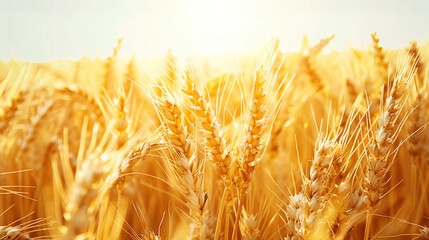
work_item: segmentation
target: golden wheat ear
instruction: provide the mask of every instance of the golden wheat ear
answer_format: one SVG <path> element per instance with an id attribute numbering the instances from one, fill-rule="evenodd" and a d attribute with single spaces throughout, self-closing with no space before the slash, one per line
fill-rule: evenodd
<path id="1" fill-rule="evenodd" d="M 184 115 L 179 107 L 175 98 L 164 89 L 163 89 L 154 102 L 162 119 L 164 130 L 163 138 L 169 143 L 169 147 L 171 154 L 166 156 L 173 170 L 176 184 L 183 193 L 187 201 L 187 204 L 190 211 L 191 224 L 188 239 L 205 239 L 206 223 L 205 225 L 206 205 L 208 195 L 204 188 L 203 161 L 199 159 L 196 150 L 196 140 L 188 133 L 187 129 L 184 125 Z"/>
<path id="2" fill-rule="evenodd" d="M 317 145 L 311 167 L 309 176 L 304 176 L 304 178 L 301 191 L 290 197 L 290 204 L 286 207 L 287 219 L 286 225 L 289 237 L 294 237 L 303 238 L 311 236 L 316 224 L 320 219 L 320 214 L 324 211 L 325 205 L 333 196 L 331 195 L 336 179 L 340 174 L 341 162 L 345 154 L 344 143 L 322 138 Z"/>
<path id="3" fill-rule="evenodd" d="M 113 48 L 113 52 L 112 56 L 108 57 L 105 63 L 104 69 L 105 69 L 103 82 L 102 84 L 103 88 L 109 95 L 113 94 L 114 88 L 119 82 L 120 77 L 119 74 L 117 65 L 118 63 L 118 54 L 121 48 L 122 40 L 123 42 L 123 37 L 119 39 L 118 38 L 116 46 Z"/>
<path id="4" fill-rule="evenodd" d="M 204 144 L 206 148 L 208 156 L 208 160 L 214 163 L 219 174 L 221 176 L 228 191 L 233 194 L 237 191 L 234 185 L 233 177 L 231 175 L 230 169 L 233 161 L 230 150 L 227 146 L 227 142 L 223 136 L 223 131 L 220 124 L 216 118 L 216 114 L 208 101 L 204 97 L 197 88 L 195 83 L 192 79 L 191 74 L 188 70 L 184 76 L 184 82 L 181 89 L 189 101 L 189 107 L 195 114 L 201 125 L 201 133 L 204 138 Z"/>
<path id="5" fill-rule="evenodd" d="M 418 236 L 421 239 L 429 239 L 429 227 L 423 227 L 423 229 L 422 227 Z"/>
<path id="6" fill-rule="evenodd" d="M 21 230 L 21 226 L 10 227 L 6 226 L 0 226 L 0 238 L 3 239 L 10 239 L 23 240 L 27 240 L 31 239 L 29 235 Z"/>
<path id="7" fill-rule="evenodd" d="M 389 75 L 389 61 L 387 57 L 384 49 L 380 45 L 380 40 L 377 36 L 377 32 L 371 34 L 372 41 L 372 45 L 374 52 L 375 61 L 377 73 L 378 73 L 378 77 L 380 78 L 381 82 L 388 83 Z"/>
<path id="8" fill-rule="evenodd" d="M 315 45 L 303 52 L 302 57 L 301 55 L 300 66 L 301 72 L 309 76 L 310 83 L 313 85 L 317 93 L 318 92 L 323 91 L 325 88 L 325 84 L 322 79 L 322 77 L 316 68 L 315 63 L 315 59 L 320 53 L 323 49 L 324 47 L 328 45 L 331 40 L 336 36 L 334 35 L 330 36 L 332 37 L 326 38 L 322 38 L 319 42 L 319 43 Z"/>
<path id="9" fill-rule="evenodd" d="M 12 99 L 11 99 L 10 103 L 5 106 L 4 105 L 3 114 L 1 117 L 0 128 L 0 134 L 2 134 L 6 129 L 15 116 L 16 112 L 18 111 L 19 105 L 23 103 L 30 92 L 31 91 L 26 90 L 22 90 L 18 93 L 19 94 Z"/>
<path id="10" fill-rule="evenodd" d="M 121 188 L 124 182 L 127 175 L 131 173 L 133 168 L 138 162 L 143 160 L 150 155 L 151 150 L 154 150 L 160 148 L 160 144 L 155 137 L 155 139 L 144 139 L 139 142 L 131 151 L 125 152 L 125 156 L 122 160 L 118 162 L 115 168 L 112 172 L 106 179 L 105 183 L 103 187 L 103 194 L 100 196 L 107 194 L 115 187 Z"/>
<path id="11" fill-rule="evenodd" d="M 419 87 L 423 87 L 425 85 L 426 73 L 426 66 L 424 61 L 423 60 L 421 52 L 419 49 L 416 41 L 412 41 L 409 48 L 408 49 L 408 53 L 411 58 L 409 62 L 410 67 L 412 70 L 414 66 L 416 69 L 416 74 L 415 74 L 417 81 L 417 83 Z"/>
<path id="12" fill-rule="evenodd" d="M 245 130 L 244 139 L 241 145 L 240 151 L 242 155 L 239 160 L 240 166 L 240 176 L 239 187 L 243 193 L 247 190 L 250 179 L 261 158 L 266 145 L 263 138 L 263 135 L 268 125 L 267 103 L 265 101 L 265 83 L 266 81 L 261 68 L 259 68 L 256 73 L 253 89 L 252 98 L 250 106 L 250 111 L 248 115 L 247 124 Z"/>
<path id="13" fill-rule="evenodd" d="M 369 156 L 366 162 L 366 169 L 365 176 L 362 183 L 362 190 L 364 194 L 364 199 L 368 209 L 365 232 L 365 239 L 368 239 L 373 213 L 380 203 L 381 199 L 385 193 L 386 177 L 391 166 L 393 163 L 388 161 L 388 157 L 392 149 L 393 144 L 397 137 L 399 131 L 403 125 L 399 120 L 400 114 L 406 94 L 406 90 L 409 85 L 410 79 L 405 76 L 405 71 L 402 71 L 399 75 L 395 77 L 393 84 L 385 101 L 385 103 L 378 119 L 378 124 L 374 135 L 368 147 Z"/>

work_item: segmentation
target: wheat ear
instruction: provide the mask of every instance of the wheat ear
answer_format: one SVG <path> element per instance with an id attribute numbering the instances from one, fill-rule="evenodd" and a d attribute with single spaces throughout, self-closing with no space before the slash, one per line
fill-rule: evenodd
<path id="1" fill-rule="evenodd" d="M 153 139 L 143 139 L 127 154 L 125 158 L 119 162 L 111 174 L 107 177 L 103 189 L 104 193 L 100 195 L 103 196 L 109 192 L 115 187 L 119 188 L 123 185 L 126 175 L 130 173 L 135 165 L 140 161 L 145 159 L 149 155 L 151 150 L 153 150 L 158 143 Z"/>
<path id="2" fill-rule="evenodd" d="M 408 50 L 408 53 L 411 57 L 411 61 L 409 61 L 410 67 L 413 68 L 413 64 L 416 69 L 416 77 L 420 87 L 424 85 L 426 71 L 425 73 L 425 65 L 422 59 L 422 57 L 418 49 L 417 43 L 416 41 L 412 41 Z"/>
<path id="3" fill-rule="evenodd" d="M 141 235 L 135 237 L 135 240 L 161 240 L 161 237 L 157 236 L 152 230 L 147 230 L 146 233 L 142 234 L 139 234 Z"/>
<path id="4" fill-rule="evenodd" d="M 397 136 L 399 114 L 401 107 L 401 102 L 407 83 L 402 73 L 401 75 L 395 78 L 390 94 L 387 98 L 384 111 L 381 114 L 378 120 L 378 125 L 373 139 L 368 147 L 368 151 L 369 155 L 366 164 L 366 170 L 362 185 L 362 189 L 364 194 L 364 201 L 368 208 L 365 235 L 365 239 L 368 239 L 371 220 L 373 213 L 379 202 L 385 192 L 386 176 L 391 165 L 387 160 L 388 155 Z"/>
<path id="5" fill-rule="evenodd" d="M 321 78 L 314 65 L 315 57 L 321 52 L 324 47 L 328 45 L 331 40 L 336 36 L 332 34 L 332 36 L 328 38 L 324 38 L 319 41 L 319 43 L 310 48 L 309 51 L 304 54 L 301 59 L 301 64 L 310 78 L 310 82 L 315 86 L 316 90 L 316 91 L 320 91 L 324 89 L 324 84 Z"/>
<path id="6" fill-rule="evenodd" d="M 78 169 L 76 173 L 76 179 L 70 193 L 70 198 L 65 209 L 64 217 L 66 224 L 66 232 L 62 239 L 69 240 L 84 236 L 89 237 L 93 235 L 88 230 L 95 217 L 96 207 L 93 203 L 95 202 L 98 192 L 98 187 L 104 173 L 100 160 L 101 159 L 96 158 L 92 159 L 88 159 L 82 163 L 81 169 Z"/>
<path id="7" fill-rule="evenodd" d="M 201 123 L 202 131 L 205 141 L 205 146 L 209 155 L 208 159 L 216 165 L 218 171 L 224 182 L 226 188 L 230 193 L 234 194 L 235 191 L 233 182 L 231 178 L 230 171 L 232 160 L 229 150 L 226 145 L 226 140 L 224 139 L 222 130 L 215 116 L 215 113 L 211 106 L 204 98 L 197 89 L 195 84 L 191 79 L 189 71 L 185 75 L 185 81 L 182 90 L 184 92 L 191 102 L 190 106 L 192 110 L 194 110 L 197 117 Z"/>
<path id="8" fill-rule="evenodd" d="M 19 106 L 21 104 L 25 101 L 27 96 L 28 96 L 29 92 L 28 90 L 21 90 L 16 97 L 15 97 L 11 100 L 10 104 L 6 105 L 3 110 L 3 115 L 1 116 L 0 127 L 0 134 L 1 134 L 6 130 L 9 125 L 10 122 L 15 116 Z"/>
<path id="9" fill-rule="evenodd" d="M 389 71 L 389 65 L 384 49 L 380 45 L 380 40 L 377 36 L 376 32 L 372 34 L 371 33 L 372 42 L 372 46 L 374 50 L 376 66 L 377 66 L 382 82 L 386 82 L 389 76 L 388 77 Z"/>
<path id="10" fill-rule="evenodd" d="M 66 84 L 60 83 L 55 85 L 52 89 L 54 93 L 54 97 L 57 94 L 61 95 L 68 96 L 73 100 L 80 103 L 86 107 L 89 113 L 94 114 L 94 118 L 99 122 L 101 126 L 104 126 L 105 124 L 103 120 L 104 119 L 103 110 L 97 100 L 87 91 L 81 87 L 77 85 L 73 84 Z M 45 87 L 46 88 L 49 90 L 49 88 Z"/>
<path id="11" fill-rule="evenodd" d="M 424 227 L 420 230 L 419 237 L 418 235 L 419 239 L 425 240 L 428 240 L 429 238 L 429 227 Z"/>
<path id="12" fill-rule="evenodd" d="M 263 134 L 268 124 L 267 107 L 265 104 L 265 80 L 261 68 L 259 68 L 256 73 L 253 89 L 252 98 L 248 120 L 246 127 L 244 140 L 241 146 L 242 157 L 240 159 L 240 176 L 239 187 L 243 193 L 247 191 L 248 185 L 257 165 L 258 165 L 266 146 L 266 141 L 263 141 Z"/>
<path id="13" fill-rule="evenodd" d="M 125 97 L 121 94 L 118 98 L 114 100 L 114 107 L 116 111 L 116 116 L 114 124 L 114 127 L 116 131 L 118 137 L 117 140 L 117 148 L 119 149 L 123 147 L 123 146 L 127 141 L 129 137 L 128 128 L 129 128 L 128 111 L 127 112 Z"/>
<path id="14" fill-rule="evenodd" d="M 166 140 L 168 140 L 174 149 L 172 155 L 173 155 L 169 160 L 173 167 L 180 187 L 186 198 L 192 220 L 189 237 L 188 239 L 202 239 L 205 235 L 205 226 L 204 219 L 206 202 L 208 196 L 204 189 L 204 180 L 201 167 L 202 165 L 196 154 L 196 147 L 192 140 L 188 135 L 187 130 L 184 126 L 184 119 L 181 111 L 177 105 L 175 99 L 162 91 L 162 96 L 157 98 L 156 104 L 164 121 L 165 133 Z"/>
<path id="15" fill-rule="evenodd" d="M 258 226 L 258 222 L 256 218 L 256 215 L 251 215 L 247 214 L 243 209 L 242 214 L 242 216 L 240 222 L 240 231 L 242 235 L 242 239 L 245 240 L 255 240 L 260 239 L 260 234 Z"/>
<path id="16" fill-rule="evenodd" d="M 36 135 L 38 130 L 40 130 L 40 127 L 43 122 L 48 116 L 48 115 L 51 111 L 55 103 L 55 101 L 51 99 L 51 100 L 46 101 L 43 105 L 39 107 L 36 115 L 32 117 L 31 116 L 30 122 L 26 127 L 25 137 L 24 138 L 20 145 L 20 147 L 16 156 L 17 161 L 22 161 L 29 148 L 36 139 Z M 30 164 L 33 168 L 34 167 L 38 164 L 42 164 L 41 163 L 37 163 L 32 160 L 34 160 L 34 156 L 33 155 L 30 159 Z"/>
<path id="17" fill-rule="evenodd" d="M 13 226 L 15 227 L 7 226 L 0 226 L 0 239 L 4 239 L 21 240 L 29 240 L 31 239 L 30 236 L 22 231 L 20 226 Z"/>
<path id="18" fill-rule="evenodd" d="M 113 49 L 113 55 L 109 57 L 108 58 L 105 64 L 105 70 L 103 86 L 105 90 L 109 92 L 113 90 L 113 88 L 118 82 L 118 74 L 116 65 L 117 63 L 117 58 L 120 48 L 121 50 L 121 45 L 123 38 L 117 40 L 117 44 L 116 45 Z"/>
<path id="19" fill-rule="evenodd" d="M 412 106 L 413 111 L 411 113 L 409 119 L 410 124 L 408 130 L 409 136 L 409 141 L 407 142 L 408 152 L 411 158 L 411 169 L 410 184 L 409 188 L 411 192 L 410 197 L 408 198 L 410 206 L 417 205 L 421 202 L 425 202 L 426 198 L 420 196 L 425 190 L 426 186 L 425 184 L 418 184 L 420 178 L 423 179 L 426 174 L 424 166 L 424 152 L 427 139 L 427 132 L 426 128 L 427 120 L 427 96 L 426 89 L 422 86 L 417 89 L 417 95 L 414 100 Z M 412 217 L 414 222 L 417 222 L 423 215 L 423 213 L 414 213 Z"/>
<path id="20" fill-rule="evenodd" d="M 298 239 L 305 239 L 313 228 L 316 221 L 319 215 L 324 209 L 324 204 L 330 199 L 331 195 L 330 195 L 337 179 L 341 174 L 342 161 L 345 154 L 344 143 L 341 141 L 337 141 L 326 139 L 320 141 L 315 151 L 315 155 L 312 164 L 309 177 L 304 177 L 301 192 L 290 197 L 290 202 L 286 209 L 287 221 L 286 219 L 287 239 L 293 239 L 294 237 Z M 338 139 L 336 136 L 332 139 Z"/>

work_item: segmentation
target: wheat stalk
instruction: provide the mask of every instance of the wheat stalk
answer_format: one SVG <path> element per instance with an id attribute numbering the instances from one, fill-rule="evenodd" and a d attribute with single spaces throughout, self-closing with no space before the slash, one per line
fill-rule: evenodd
<path id="1" fill-rule="evenodd" d="M 102 164 L 98 158 L 94 158 L 83 162 L 81 168 L 76 173 L 75 182 L 70 192 L 70 198 L 66 206 L 64 215 L 66 231 L 62 239 L 73 239 L 84 236 L 93 238 L 91 233 L 88 232 L 88 228 L 95 219 L 95 214 L 97 206 L 94 206 L 93 204 L 99 191 L 98 188 L 104 172 L 102 168 Z"/>

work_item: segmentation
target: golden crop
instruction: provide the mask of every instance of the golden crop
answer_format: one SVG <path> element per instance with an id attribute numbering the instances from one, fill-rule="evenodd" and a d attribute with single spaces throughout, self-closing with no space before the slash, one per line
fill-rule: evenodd
<path id="1" fill-rule="evenodd" d="M 426 127 L 428 120 L 428 46 L 419 46 L 415 41 L 403 49 L 389 50 L 382 48 L 382 41 L 373 33 L 371 48 L 336 52 L 323 55 L 322 50 L 334 36 L 322 40 L 314 46 L 306 46 L 298 53 L 284 53 L 279 50 L 277 39 L 262 51 L 242 55 L 195 59 L 187 61 L 175 58 L 171 51 L 162 59 L 142 60 L 135 57 L 124 59 L 118 57 L 122 40 L 118 41 L 112 56 L 106 59 L 83 58 L 78 61 L 55 61 L 46 63 L 0 62 L 1 119 L 0 124 L 0 239 L 295 239 L 429 239 L 429 136 Z"/>

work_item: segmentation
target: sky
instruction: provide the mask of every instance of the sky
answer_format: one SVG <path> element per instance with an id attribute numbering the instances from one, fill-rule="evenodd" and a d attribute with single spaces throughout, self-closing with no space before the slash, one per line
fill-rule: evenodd
<path id="1" fill-rule="evenodd" d="M 263 0 L 121 0 L 0 0 L 0 59 L 7 60 L 11 58 L 27 61 L 47 61 L 57 59 L 69 59 L 76 60 L 84 56 L 94 58 L 98 55 L 103 58 L 110 56 L 117 39 L 124 37 L 120 56 L 129 56 L 134 53 L 139 57 L 149 58 L 163 56 L 170 47 L 176 56 L 205 55 L 246 52 L 260 48 L 274 36 L 280 39 L 280 48 L 284 51 L 299 51 L 303 34 L 308 34 L 310 44 L 315 43 L 321 38 L 336 34 L 335 38 L 330 45 L 331 49 L 345 50 L 350 46 L 361 48 L 368 47 L 371 33 L 377 31 L 382 47 L 395 48 L 407 45 L 412 39 L 424 44 L 429 38 L 429 13 L 429 0 L 423 0 L 358 0 L 318 0 Z"/>

